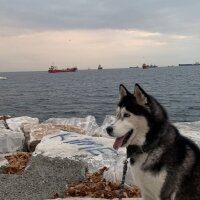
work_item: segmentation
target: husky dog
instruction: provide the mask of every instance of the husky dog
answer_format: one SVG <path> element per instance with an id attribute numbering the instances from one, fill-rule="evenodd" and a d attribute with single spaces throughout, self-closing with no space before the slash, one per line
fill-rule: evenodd
<path id="1" fill-rule="evenodd" d="M 113 147 L 116 149 L 123 147 L 127 147 L 127 156 L 130 160 L 132 171 L 136 185 L 140 187 L 142 194 L 144 200 L 200 200 L 200 151 L 196 145 L 189 139 L 181 135 L 177 129 L 169 122 L 167 114 L 165 110 L 156 99 L 148 94 L 136 83 L 133 95 L 122 85 L 119 86 L 120 100 L 118 107 L 116 117 L 116 121 L 106 129 L 109 135 L 116 138 Z"/>

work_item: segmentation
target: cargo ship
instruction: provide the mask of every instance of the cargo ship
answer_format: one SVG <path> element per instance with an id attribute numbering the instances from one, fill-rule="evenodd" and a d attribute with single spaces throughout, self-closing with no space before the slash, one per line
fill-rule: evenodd
<path id="1" fill-rule="evenodd" d="M 98 70 L 102 70 L 103 68 L 99 63 L 98 68 Z"/>
<path id="2" fill-rule="evenodd" d="M 196 62 L 192 64 L 179 64 L 179 66 L 199 66 L 200 64 L 199 62 Z"/>
<path id="3" fill-rule="evenodd" d="M 143 69 L 153 68 L 157 68 L 159 66 L 153 65 L 148 65 L 144 63 L 142 66 Z"/>
<path id="4" fill-rule="evenodd" d="M 51 66 L 48 71 L 50 73 L 54 73 L 67 72 L 76 72 L 78 70 L 77 67 L 68 68 L 64 69 L 59 69 L 55 66 Z"/>

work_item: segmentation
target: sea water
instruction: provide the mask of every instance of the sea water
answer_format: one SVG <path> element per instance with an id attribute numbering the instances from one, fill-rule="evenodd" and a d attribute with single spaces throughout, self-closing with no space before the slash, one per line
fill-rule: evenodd
<path id="1" fill-rule="evenodd" d="M 79 117 L 85 117 L 88 115 L 94 115 L 99 125 L 102 123 L 106 115 L 113 115 L 115 111 L 118 102 L 119 96 L 118 90 L 121 83 L 125 85 L 133 93 L 135 83 L 139 83 L 147 93 L 152 94 L 165 107 L 172 122 L 185 122 L 200 121 L 200 66 L 192 66 L 190 67 L 163 67 L 148 69 L 133 68 L 119 69 L 87 70 L 80 70 L 74 73 L 63 73 L 51 74 L 47 72 L 17 72 L 1 73 L 2 76 L 5 76 L 9 79 L 0 81 L 0 115 L 23 116 L 37 117 L 42 121 L 52 117 L 60 117 L 64 118 Z"/>

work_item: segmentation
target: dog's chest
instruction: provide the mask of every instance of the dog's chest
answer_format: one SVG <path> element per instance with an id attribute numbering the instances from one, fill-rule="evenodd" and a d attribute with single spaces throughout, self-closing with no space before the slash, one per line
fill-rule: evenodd
<path id="1" fill-rule="evenodd" d="M 167 173 L 164 170 L 155 174 L 154 174 L 149 171 L 145 171 L 142 169 L 142 165 L 145 161 L 147 157 L 147 156 L 145 153 L 143 156 L 142 154 L 132 166 L 132 171 L 134 179 L 136 185 L 140 187 L 143 197 L 145 197 L 149 199 L 158 200 L 160 200 L 160 193 L 164 183 L 166 176 Z"/>

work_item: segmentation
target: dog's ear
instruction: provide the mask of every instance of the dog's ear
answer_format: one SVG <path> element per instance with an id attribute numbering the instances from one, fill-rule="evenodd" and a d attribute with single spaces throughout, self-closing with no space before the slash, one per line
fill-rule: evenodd
<path id="1" fill-rule="evenodd" d="M 134 91 L 134 95 L 138 104 L 145 106 L 148 106 L 149 104 L 148 100 L 148 96 L 144 90 L 139 86 L 140 85 L 136 83 L 135 86 Z"/>
<path id="2" fill-rule="evenodd" d="M 120 84 L 119 89 L 119 93 L 120 99 L 124 97 L 125 96 L 127 96 L 128 92 L 128 91 L 124 85 L 122 84 Z"/>

